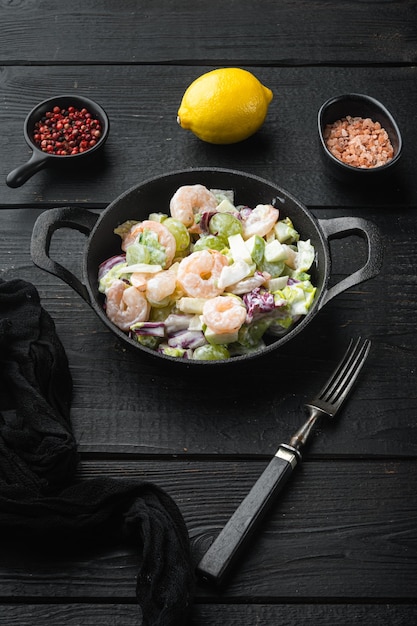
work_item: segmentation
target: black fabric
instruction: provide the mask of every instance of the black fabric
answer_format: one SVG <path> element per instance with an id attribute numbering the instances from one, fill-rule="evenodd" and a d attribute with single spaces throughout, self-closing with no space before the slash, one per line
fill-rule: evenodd
<path id="1" fill-rule="evenodd" d="M 65 352 L 56 332 L 53 320 L 40 304 L 39 294 L 33 285 L 23 280 L 0 281 L 0 528 L 3 537 L 19 535 L 26 540 L 50 542 L 53 537 L 64 545 L 90 537 L 109 537 L 116 533 L 126 536 L 136 544 L 141 556 L 141 563 L 137 578 L 136 593 L 142 612 L 143 626 L 170 626 L 186 624 L 192 600 L 194 578 L 187 531 L 181 513 L 171 497 L 154 484 L 130 480 L 121 480 L 105 477 L 88 480 L 76 480 L 78 457 L 70 420 L 72 381 Z"/>

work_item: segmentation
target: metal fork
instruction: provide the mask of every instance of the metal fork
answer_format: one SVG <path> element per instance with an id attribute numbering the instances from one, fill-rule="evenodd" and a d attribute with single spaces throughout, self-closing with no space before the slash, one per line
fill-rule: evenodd
<path id="1" fill-rule="evenodd" d="M 347 350 L 341 361 L 323 388 L 305 407 L 308 413 L 308 418 L 302 426 L 291 438 L 289 444 L 281 443 L 274 457 L 203 557 L 197 566 L 197 573 L 205 580 L 220 585 L 224 582 L 226 575 L 246 544 L 264 517 L 269 508 L 297 465 L 302 460 L 301 451 L 310 437 L 319 418 L 324 415 L 332 418 L 337 414 L 361 371 L 369 352 L 371 343 L 368 339 L 363 340 L 359 337 L 356 341 L 351 340 Z"/>

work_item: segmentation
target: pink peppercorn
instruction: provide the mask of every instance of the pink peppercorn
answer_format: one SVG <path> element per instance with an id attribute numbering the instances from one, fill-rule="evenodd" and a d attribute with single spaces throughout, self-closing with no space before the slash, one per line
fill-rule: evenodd
<path id="1" fill-rule="evenodd" d="M 77 154 L 84 152 L 94 147 L 102 134 L 102 129 L 100 121 L 92 116 L 92 115 L 85 107 L 80 110 L 73 106 L 62 109 L 57 105 L 50 111 L 46 112 L 44 116 L 34 125 L 33 139 L 42 151 L 52 154 L 61 156 Z"/>

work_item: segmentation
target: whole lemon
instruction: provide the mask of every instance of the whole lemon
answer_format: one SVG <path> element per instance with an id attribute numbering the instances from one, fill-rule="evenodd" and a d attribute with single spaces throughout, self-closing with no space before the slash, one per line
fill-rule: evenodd
<path id="1" fill-rule="evenodd" d="M 191 83 L 184 94 L 178 112 L 177 120 L 182 128 L 190 130 L 203 141 L 215 144 L 230 144 L 244 140 L 256 132 L 264 123 L 273 94 L 271 90 L 263 85 L 251 72 L 238 68 L 220 68 L 204 74 Z"/>

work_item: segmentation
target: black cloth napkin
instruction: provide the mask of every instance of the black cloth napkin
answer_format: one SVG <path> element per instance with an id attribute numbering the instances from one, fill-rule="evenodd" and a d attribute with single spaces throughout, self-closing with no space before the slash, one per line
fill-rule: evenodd
<path id="1" fill-rule="evenodd" d="M 95 540 L 99 537 L 109 538 L 119 533 L 133 541 L 141 555 L 136 591 L 144 626 L 170 626 L 186 624 L 192 601 L 194 578 L 188 535 L 181 513 L 172 498 L 157 486 L 151 483 L 132 480 L 121 480 L 105 477 L 83 481 L 76 479 L 78 455 L 70 420 L 72 381 L 65 351 L 56 333 L 54 322 L 41 305 L 38 292 L 32 284 L 19 279 L 0 282 L 0 528 L 3 537 L 16 536 L 25 541 L 49 543 L 53 540 L 66 546 L 72 541 L 78 546 L 80 540 Z"/>

